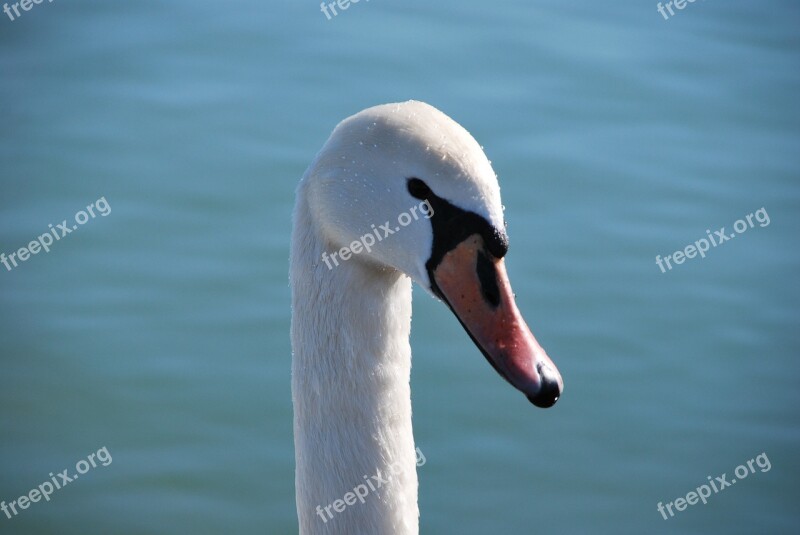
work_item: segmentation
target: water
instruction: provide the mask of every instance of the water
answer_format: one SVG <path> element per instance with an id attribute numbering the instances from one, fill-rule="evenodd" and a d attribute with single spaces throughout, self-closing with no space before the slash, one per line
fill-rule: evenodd
<path id="1" fill-rule="evenodd" d="M 495 375 L 446 308 L 415 289 L 413 394 L 416 441 L 428 460 L 419 470 L 422 533 L 796 533 L 798 517 L 798 297 L 798 91 L 800 87 L 800 7 L 794 2 L 697 1 L 665 21 L 653 2 L 391 1 L 360 2 L 328 21 L 316 2 L 232 2 L 179 1 L 122 4 L 93 1 L 40 3 L 14 21 L 0 14 L 0 162 L 0 251 L 9 254 L 103 196 L 112 208 L 9 272 L 0 266 L 0 500 L 10 502 L 105 446 L 113 459 L 10 519 L 0 512 L 0 532 L 12 534 L 295 533 L 287 264 L 293 187 L 337 121 L 372 104 L 415 98 L 433 103 L 467 127 L 485 147 L 501 179 L 511 240 L 508 267 L 520 307 L 566 379 L 566 393 L 553 410 L 538 411 Z M 665 521 L 655 506 L 672 501 L 764 452 L 771 466 Z M 764 207 L 771 221 L 663 273 L 654 262 Z"/>

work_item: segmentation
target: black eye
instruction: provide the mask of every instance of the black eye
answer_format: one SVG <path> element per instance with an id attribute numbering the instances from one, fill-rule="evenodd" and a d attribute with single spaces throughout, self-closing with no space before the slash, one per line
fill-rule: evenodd
<path id="1" fill-rule="evenodd" d="M 425 182 L 417 178 L 410 178 L 407 185 L 409 193 L 414 197 L 420 199 L 424 200 L 432 193 L 430 189 Z"/>

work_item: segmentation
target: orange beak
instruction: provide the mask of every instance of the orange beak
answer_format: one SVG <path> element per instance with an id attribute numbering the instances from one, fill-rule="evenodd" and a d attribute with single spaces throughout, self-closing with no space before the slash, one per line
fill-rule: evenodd
<path id="1" fill-rule="evenodd" d="M 448 305 L 492 366 L 512 385 L 523 393 L 535 406 L 547 408 L 555 404 L 563 390 L 563 381 L 556 367 L 535 338 L 522 317 L 516 305 L 503 260 L 495 257 L 486 249 L 483 238 L 478 234 L 473 234 L 446 253 L 431 274 L 434 289 Z"/>

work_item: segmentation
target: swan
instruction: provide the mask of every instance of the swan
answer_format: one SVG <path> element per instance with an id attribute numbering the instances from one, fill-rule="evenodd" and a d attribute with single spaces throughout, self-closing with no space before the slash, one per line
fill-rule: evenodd
<path id="1" fill-rule="evenodd" d="M 480 145 L 461 125 L 426 102 L 411 101 L 370 107 L 340 122 L 301 179 L 296 192 L 290 257 L 292 372 L 296 474 L 296 506 L 301 534 L 394 535 L 419 533 L 417 454 L 413 438 L 410 387 L 411 348 L 410 343 L 412 280 L 447 305 L 495 370 L 539 408 L 553 405 L 564 389 L 558 370 L 528 328 L 516 306 L 503 259 L 509 248 L 497 178 Z"/>

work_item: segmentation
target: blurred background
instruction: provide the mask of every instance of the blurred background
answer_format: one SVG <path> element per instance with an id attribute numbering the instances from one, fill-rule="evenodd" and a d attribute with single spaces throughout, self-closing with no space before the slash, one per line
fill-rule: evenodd
<path id="1" fill-rule="evenodd" d="M 466 127 L 484 147 L 499 176 L 512 244 L 507 261 L 518 305 L 565 377 L 566 393 L 553 410 L 537 410 L 496 375 L 446 308 L 415 288 L 412 385 L 416 442 L 428 460 L 420 470 L 421 533 L 797 533 L 800 484 L 799 297 L 800 106 L 800 5 L 790 0 L 694 2 L 665 20 L 654 1 L 364 0 L 328 20 L 316 1 L 59 1 L 36 4 L 14 20 L 0 12 L 0 253 L 10 254 L 104 196 L 112 212 L 94 219 L 10 271 L 0 264 L 0 500 L 12 501 L 105 446 L 114 459 L 9 519 L 0 513 L 0 534 L 296 534 L 290 371 L 288 253 L 295 184 L 338 121 L 368 106 L 414 98 L 432 103 Z M 664 521 L 656 503 L 669 502 L 764 452 L 773 466 Z M 655 261 L 762 208 L 771 220 L 663 274 Z"/>

